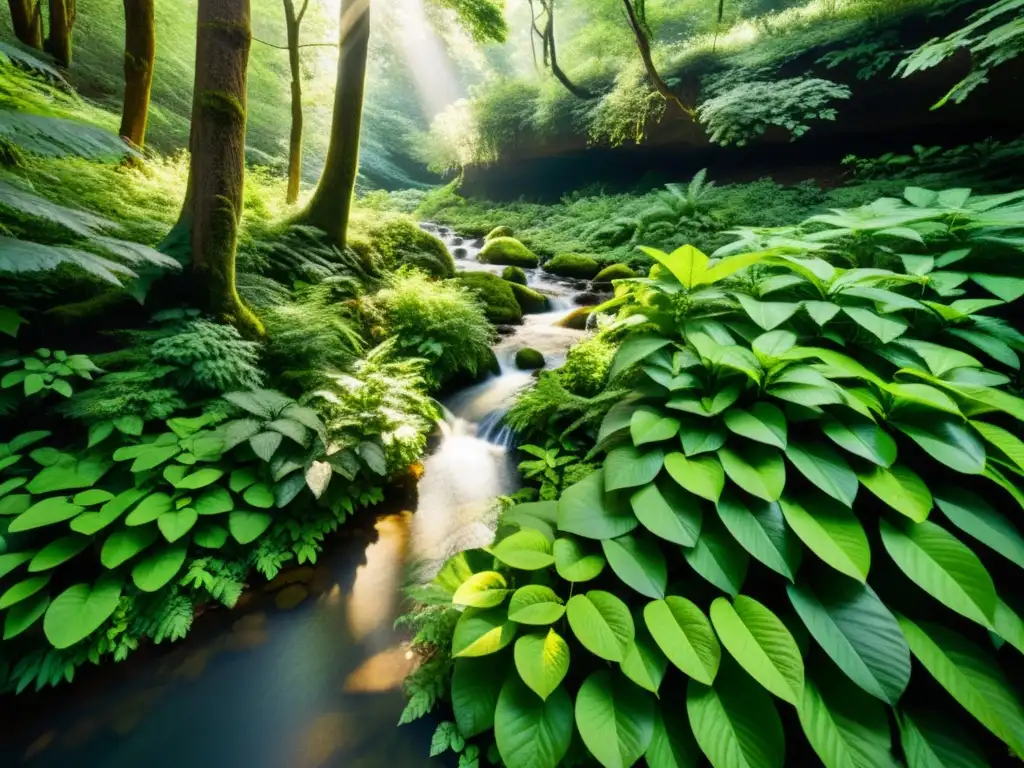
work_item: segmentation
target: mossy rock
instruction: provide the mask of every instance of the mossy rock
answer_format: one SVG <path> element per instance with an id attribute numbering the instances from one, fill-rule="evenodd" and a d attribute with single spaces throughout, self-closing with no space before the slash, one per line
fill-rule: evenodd
<path id="1" fill-rule="evenodd" d="M 576 330 L 586 330 L 587 324 L 592 312 L 592 307 L 579 307 L 554 324 L 560 327 Z"/>
<path id="2" fill-rule="evenodd" d="M 489 321 L 497 325 L 521 323 L 523 312 L 512 289 L 513 284 L 496 275 L 484 272 L 461 272 L 455 277 L 460 283 L 474 292 L 484 305 L 485 312 Z"/>
<path id="3" fill-rule="evenodd" d="M 484 240 L 489 241 L 498 238 L 510 238 L 514 237 L 514 232 L 512 228 L 504 225 L 493 228 L 486 236 Z"/>
<path id="4" fill-rule="evenodd" d="M 593 278 L 593 283 L 610 283 L 614 280 L 634 278 L 638 276 L 636 272 L 627 265 L 621 263 L 617 263 L 608 266 L 600 270 Z"/>
<path id="5" fill-rule="evenodd" d="M 483 263 L 502 265 L 512 265 L 522 267 L 536 267 L 539 261 L 537 256 L 518 240 L 510 237 L 499 237 L 488 241 L 478 255 L 478 260 Z"/>
<path id="6" fill-rule="evenodd" d="M 524 286 L 527 286 L 527 277 L 525 272 L 521 267 L 515 266 L 508 266 L 503 271 L 501 276 L 504 280 Z"/>
<path id="7" fill-rule="evenodd" d="M 555 256 L 542 266 L 545 271 L 561 276 L 584 279 L 592 279 L 600 270 L 600 265 L 595 259 L 584 254 L 572 253 L 563 253 Z"/>
<path id="8" fill-rule="evenodd" d="M 536 370 L 544 367 L 546 362 L 542 353 L 535 349 L 527 347 L 519 350 L 516 354 L 515 361 L 517 368 L 524 370 Z"/>
<path id="9" fill-rule="evenodd" d="M 550 307 L 549 299 L 544 295 L 524 285 L 512 282 L 506 281 L 511 288 L 524 314 L 529 314 L 542 313 L 548 311 Z"/>

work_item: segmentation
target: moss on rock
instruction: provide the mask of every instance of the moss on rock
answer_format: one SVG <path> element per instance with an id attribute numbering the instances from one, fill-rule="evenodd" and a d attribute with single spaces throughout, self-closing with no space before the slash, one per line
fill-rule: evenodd
<path id="1" fill-rule="evenodd" d="M 493 228 L 486 236 L 485 240 L 489 241 L 498 238 L 509 238 L 514 237 L 514 232 L 512 228 L 504 225 Z"/>
<path id="2" fill-rule="evenodd" d="M 544 367 L 546 362 L 542 353 L 535 349 L 527 347 L 519 350 L 516 354 L 515 361 L 517 368 L 524 370 L 536 370 Z"/>
<path id="3" fill-rule="evenodd" d="M 483 263 L 502 265 L 511 265 L 523 267 L 536 267 L 538 263 L 538 257 L 519 241 L 510 237 L 499 237 L 488 241 L 478 255 L 478 260 Z"/>
<path id="4" fill-rule="evenodd" d="M 588 255 L 576 253 L 563 253 L 555 256 L 542 266 L 545 271 L 561 276 L 585 279 L 591 279 L 600 271 L 600 265 L 596 260 Z"/>
<path id="5" fill-rule="evenodd" d="M 394 269 L 406 264 L 416 266 L 436 278 L 449 278 L 455 275 L 455 262 L 444 243 L 435 235 L 422 229 L 410 217 L 376 212 L 360 212 L 361 215 L 354 215 L 350 223 L 348 243 L 364 260 L 379 269 Z"/>
<path id="6" fill-rule="evenodd" d="M 523 312 L 512 289 L 512 284 L 495 275 L 484 272 L 461 272 L 455 277 L 460 283 L 474 292 L 484 305 L 486 315 L 489 321 L 497 325 L 521 323 Z"/>
<path id="7" fill-rule="evenodd" d="M 546 296 L 524 285 L 512 282 L 506 281 L 512 290 L 514 295 L 524 314 L 529 314 L 546 312 L 550 307 L 549 301 Z"/>
<path id="8" fill-rule="evenodd" d="M 592 313 L 592 307 L 579 307 L 554 324 L 560 327 L 578 330 L 585 330 L 589 319 Z"/>
<path id="9" fill-rule="evenodd" d="M 504 280 L 524 286 L 527 286 L 527 277 L 524 270 L 520 267 L 516 266 L 507 266 L 503 271 L 501 276 Z"/>
<path id="10" fill-rule="evenodd" d="M 625 279 L 637 277 L 637 273 L 627 265 L 621 263 L 617 263 L 608 266 L 600 270 L 593 278 L 593 283 L 609 283 L 614 280 L 621 279 Z"/>

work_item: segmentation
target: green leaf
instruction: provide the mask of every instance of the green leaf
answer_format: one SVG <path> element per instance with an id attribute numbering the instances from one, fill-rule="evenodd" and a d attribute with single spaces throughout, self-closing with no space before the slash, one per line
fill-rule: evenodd
<path id="1" fill-rule="evenodd" d="M 764 302 L 756 300 L 746 294 L 734 294 L 738 301 L 751 320 L 766 331 L 770 331 L 788 320 L 800 307 L 800 303 L 780 302 Z"/>
<path id="2" fill-rule="evenodd" d="M 521 529 L 531 529 L 541 532 L 552 542 L 555 537 L 555 528 L 557 524 L 558 501 L 543 501 L 541 502 L 530 502 L 518 504 L 504 511 L 499 519 L 502 524 L 510 524 Z"/>
<path id="3" fill-rule="evenodd" d="M 565 640 L 551 628 L 545 635 L 537 634 L 524 635 L 516 641 L 514 649 L 514 662 L 521 678 L 532 691 L 545 701 L 556 690 L 568 672 L 570 661 L 569 647 Z"/>
<path id="4" fill-rule="evenodd" d="M 604 470 L 597 470 L 564 490 L 558 502 L 558 528 L 562 531 L 593 539 L 613 538 L 630 532 L 639 524 L 625 500 L 616 494 L 607 494 L 604 489 Z"/>
<path id="5" fill-rule="evenodd" d="M 754 443 L 746 445 L 742 451 L 732 448 L 721 448 L 717 454 L 725 473 L 733 483 L 748 493 L 769 502 L 777 501 L 781 497 L 786 478 L 785 465 L 782 455 L 778 450 L 769 446 Z"/>
<path id="6" fill-rule="evenodd" d="M 117 430 L 123 434 L 133 436 L 141 436 L 144 425 L 143 419 L 137 415 L 126 415 L 113 418 L 113 425 Z"/>
<path id="7" fill-rule="evenodd" d="M 591 674 L 582 684 L 576 698 L 575 719 L 582 740 L 593 757 L 605 768 L 629 768 L 644 754 L 653 739 L 655 708 L 655 701 L 650 695 L 622 676 L 610 671 L 599 671 Z"/>
<path id="8" fill-rule="evenodd" d="M 650 746 L 644 756 L 649 768 L 697 768 L 703 758 L 694 738 L 683 707 L 662 705 L 655 711 L 654 730 Z"/>
<path id="9" fill-rule="evenodd" d="M 837 675 L 821 674 L 815 679 L 807 678 L 802 698 L 796 708 L 803 732 L 826 768 L 898 768 L 891 752 L 891 737 L 887 713 L 884 706 Z"/>
<path id="10" fill-rule="evenodd" d="M 702 519 L 701 500 L 670 482 L 652 483 L 633 493 L 630 500 L 633 511 L 642 526 L 662 539 L 685 546 L 694 546 L 699 535 Z"/>
<path id="11" fill-rule="evenodd" d="M 133 581 L 138 588 L 145 592 L 155 592 L 165 586 L 180 570 L 184 564 L 188 550 L 186 543 L 171 547 L 166 547 L 144 559 L 133 567 L 131 576 Z"/>
<path id="12" fill-rule="evenodd" d="M 164 463 L 181 452 L 181 448 L 176 444 L 164 446 L 154 443 L 140 447 L 131 467 L 131 472 L 137 473 L 152 469 Z M 118 459 L 116 451 L 113 458 Z"/>
<path id="13" fill-rule="evenodd" d="M 635 636 L 625 653 L 620 666 L 622 673 L 642 688 L 656 694 L 665 675 L 669 662 L 660 650 L 644 624 L 637 614 L 634 618 Z"/>
<path id="14" fill-rule="evenodd" d="M 554 563 L 554 557 L 552 553 L 552 544 L 541 532 L 531 529 L 523 529 L 501 540 L 490 549 L 491 554 L 497 559 L 508 566 L 522 570 L 537 570 L 548 567 Z"/>
<path id="15" fill-rule="evenodd" d="M 221 487 L 217 486 L 210 489 L 201 494 L 197 500 L 191 505 L 199 516 L 221 514 L 234 510 L 234 503 L 228 491 Z"/>
<path id="16" fill-rule="evenodd" d="M 10 533 L 22 532 L 69 520 L 83 511 L 83 507 L 69 502 L 63 497 L 51 497 L 36 503 L 12 520 L 8 529 Z"/>
<path id="17" fill-rule="evenodd" d="M 822 429 L 826 436 L 846 451 L 885 468 L 891 467 L 897 456 L 897 446 L 892 437 L 874 422 L 869 419 L 855 416 L 851 414 L 842 421 L 834 417 L 827 417 L 822 423 Z"/>
<path id="18" fill-rule="evenodd" d="M 0 578 L 9 573 L 19 566 L 31 560 L 35 555 L 36 551 L 27 551 L 0 555 Z"/>
<path id="19" fill-rule="evenodd" d="M 646 358 L 671 343 L 671 339 L 660 336 L 648 334 L 635 334 L 627 337 L 617 350 L 608 374 L 608 382 L 612 381 L 623 371 Z"/>
<path id="20" fill-rule="evenodd" d="M 0 610 L 6 609 L 23 601 L 33 596 L 46 586 L 50 581 L 52 574 L 32 576 L 13 585 L 6 590 L 0 598 Z"/>
<path id="21" fill-rule="evenodd" d="M 1008 431 L 997 426 L 980 421 L 973 420 L 969 423 L 980 433 L 985 440 L 1005 454 L 1018 469 L 1024 471 L 1024 443 Z"/>
<path id="22" fill-rule="evenodd" d="M 501 662 L 500 657 L 478 658 L 459 658 L 454 661 L 451 685 L 451 697 L 455 719 L 461 735 L 466 738 L 473 738 L 494 728 L 495 709 L 503 684 L 507 676 L 507 666 Z"/>
<path id="23" fill-rule="evenodd" d="M 683 549 L 684 556 L 691 567 L 706 580 L 728 594 L 737 595 L 746 577 L 749 561 L 747 553 L 718 521 L 711 518 L 705 520 L 699 539 L 693 549 Z"/>
<path id="24" fill-rule="evenodd" d="M 180 489 L 191 490 L 195 490 L 203 488 L 219 480 L 224 474 L 223 470 L 211 468 L 203 468 L 191 473 L 178 482 L 176 487 Z M 253 489 L 249 488 L 246 492 L 246 500 L 248 501 L 248 493 Z M 253 502 L 249 501 L 254 506 L 259 506 Z M 271 494 L 271 505 L 273 503 Z"/>
<path id="25" fill-rule="evenodd" d="M 664 457 L 663 451 L 657 448 L 644 451 L 628 445 L 615 448 L 608 453 L 604 463 L 604 472 L 605 490 L 609 492 L 616 490 L 644 485 L 653 481 L 662 468 Z"/>
<path id="26" fill-rule="evenodd" d="M 20 515 L 32 506 L 32 497 L 28 494 L 15 493 L 0 499 L 0 516 L 7 517 Z"/>
<path id="27" fill-rule="evenodd" d="M 779 503 L 749 500 L 731 488 L 722 496 L 717 506 L 718 514 L 728 531 L 747 552 L 763 564 L 792 581 L 801 561 L 801 549 L 799 539 L 787 528 Z"/>
<path id="28" fill-rule="evenodd" d="M 791 331 L 773 331 L 762 334 L 755 338 L 751 344 L 752 350 L 761 363 L 769 364 L 773 361 L 783 358 L 796 344 L 797 338 Z"/>
<path id="29" fill-rule="evenodd" d="M 664 457 L 665 468 L 675 482 L 685 490 L 700 497 L 714 502 L 718 500 L 724 487 L 725 477 L 724 471 L 718 459 L 712 456 L 699 456 L 695 458 L 687 458 L 683 453 L 673 452 Z"/>
<path id="30" fill-rule="evenodd" d="M 1020 567 L 1024 568 L 1024 537 L 1017 528 L 979 496 L 963 488 L 951 486 L 944 486 L 936 498 L 939 507 L 949 520 L 958 528 L 1003 556 Z"/>
<path id="31" fill-rule="evenodd" d="M 644 609 L 644 620 L 648 630 L 660 649 L 673 664 L 687 675 L 707 685 L 712 684 L 718 672 L 721 661 L 721 647 L 708 619 L 693 602 L 679 596 L 670 596 L 662 600 L 650 602 Z"/>
<path id="32" fill-rule="evenodd" d="M 49 543 L 32 558 L 28 568 L 28 572 L 37 572 L 51 569 L 69 560 L 87 548 L 91 544 L 91 539 L 85 536 L 69 535 L 57 539 Z"/>
<path id="33" fill-rule="evenodd" d="M 916 624 L 905 617 L 899 617 L 900 624 L 913 654 L 932 676 L 957 702 L 990 731 L 1007 744 L 1019 755 L 1024 754 L 1024 710 L 996 663 L 972 642 L 941 626 L 923 623 Z"/>
<path id="34" fill-rule="evenodd" d="M 68 648 L 92 634 L 111 616 L 118 606 L 122 589 L 121 579 L 112 574 L 104 574 L 92 585 L 81 583 L 70 587 L 60 594 L 48 607 L 44 620 L 44 632 L 51 645 L 58 649 Z"/>
<path id="35" fill-rule="evenodd" d="M 923 480 L 910 469 L 902 465 L 896 465 L 888 469 L 878 466 L 859 474 L 860 482 L 874 495 L 894 509 L 915 522 L 922 522 L 927 519 L 933 505 L 931 493 Z"/>
<path id="36" fill-rule="evenodd" d="M 601 543 L 604 554 L 612 570 L 624 584 L 643 595 L 653 598 L 664 597 L 667 580 L 667 567 L 664 557 L 655 540 L 646 536 L 636 537 L 628 534 L 618 538 L 603 540 Z"/>
<path id="37" fill-rule="evenodd" d="M 508 618 L 520 624 L 537 625 L 548 625 L 554 623 L 564 615 L 565 609 L 563 602 L 553 590 L 548 587 L 540 585 L 526 585 L 516 590 L 512 596 L 508 609 Z"/>
<path id="38" fill-rule="evenodd" d="M 283 437 L 279 432 L 273 431 L 266 431 L 250 437 L 248 441 L 251 448 L 258 457 L 265 462 L 270 462 L 282 441 Z"/>
<path id="39" fill-rule="evenodd" d="M 30 599 L 20 602 L 9 609 L 5 617 L 3 639 L 8 640 L 19 635 L 32 626 L 43 616 L 51 601 L 48 595 L 37 594 Z"/>
<path id="40" fill-rule="evenodd" d="M 723 645 L 748 673 L 769 691 L 795 706 L 803 696 L 804 676 L 803 661 L 797 644 L 784 624 L 766 607 L 749 597 L 738 595 L 731 604 L 727 598 L 718 598 L 712 603 L 710 613 L 712 623 Z"/>
<path id="41" fill-rule="evenodd" d="M 978 437 L 967 428 L 949 418 L 932 419 L 926 427 L 899 422 L 895 425 L 936 460 L 959 472 L 970 474 L 980 474 L 984 472 L 986 464 L 986 454 L 984 445 Z"/>
<path id="42" fill-rule="evenodd" d="M 688 457 L 696 456 L 702 453 L 707 453 L 716 451 L 724 445 L 727 437 L 726 433 L 719 425 L 702 420 L 699 424 L 696 419 L 691 419 L 681 426 L 679 435 L 684 454 Z"/>
<path id="43" fill-rule="evenodd" d="M 509 644 L 516 634 L 517 625 L 508 618 L 504 609 L 500 608 L 485 609 L 467 608 L 459 619 L 454 632 L 452 648 L 454 657 L 475 657 L 495 653 Z"/>
<path id="44" fill-rule="evenodd" d="M 103 565 L 110 570 L 119 566 L 155 542 L 159 535 L 156 527 L 148 527 L 142 528 L 133 528 L 117 531 L 110 535 L 105 541 L 102 548 L 100 558 Z"/>
<path id="45" fill-rule="evenodd" d="M 593 590 L 585 594 L 576 595 L 568 601 L 566 613 L 569 624 L 575 635 L 582 645 L 593 654 L 609 661 L 621 662 L 630 644 L 634 640 L 635 628 L 627 606 L 613 594 L 603 591 Z"/>
<path id="46" fill-rule="evenodd" d="M 870 695 L 894 706 L 908 685 L 911 673 L 910 652 L 896 619 L 869 586 L 841 576 L 835 575 L 823 580 L 817 577 L 812 585 L 807 583 L 786 587 L 791 603 L 814 639 L 849 679 Z"/>
<path id="47" fill-rule="evenodd" d="M 788 525 L 811 551 L 827 564 L 838 571 L 862 582 L 866 580 L 870 566 L 871 552 L 867 537 L 858 519 L 850 509 L 822 494 L 816 494 L 800 497 L 784 497 L 780 502 L 781 509 Z"/>
<path id="48" fill-rule="evenodd" d="M 245 467 L 234 470 L 231 474 L 229 482 L 230 491 L 240 493 L 247 488 L 257 482 L 258 476 L 255 470 L 249 467 Z"/>
<path id="49" fill-rule="evenodd" d="M 97 489 L 90 489 L 76 494 L 72 500 L 74 504 L 84 507 L 89 507 L 104 503 L 114 498 L 114 495 L 108 491 Z"/>
<path id="50" fill-rule="evenodd" d="M 133 488 L 121 492 L 110 501 L 103 505 L 98 512 L 85 512 L 72 520 L 70 526 L 73 531 L 86 535 L 93 535 L 115 521 L 138 500 L 147 495 L 147 490 Z"/>
<path id="51" fill-rule="evenodd" d="M 240 544 L 248 544 L 260 537 L 270 526 L 272 522 L 272 517 L 265 513 L 245 510 L 234 510 L 229 515 L 228 528 L 233 538 Z"/>
<path id="52" fill-rule="evenodd" d="M 1024 654 L 1024 621 L 1001 599 L 997 599 L 993 628 L 997 636 Z"/>
<path id="53" fill-rule="evenodd" d="M 603 570 L 606 564 L 605 558 L 599 553 L 586 551 L 582 543 L 574 538 L 563 537 L 556 539 L 553 545 L 553 553 L 555 560 L 556 572 L 565 580 L 571 582 L 584 582 L 596 578 Z"/>
<path id="54" fill-rule="evenodd" d="M 931 408 L 957 417 L 961 416 L 959 408 L 949 395 L 934 387 L 924 384 L 894 382 L 885 386 L 884 389 L 897 398 L 896 407 L 901 408 L 909 404 Z"/>
<path id="55" fill-rule="evenodd" d="M 907 330 L 908 322 L 898 315 L 882 315 L 871 309 L 848 307 L 843 307 L 842 311 L 858 325 L 869 332 L 885 345 L 894 341 Z"/>
<path id="56" fill-rule="evenodd" d="M 788 431 L 786 418 L 780 409 L 766 402 L 759 402 L 752 405 L 749 410 L 737 409 L 728 409 L 724 415 L 725 426 L 733 433 L 752 440 L 782 449 L 786 448 Z"/>
<path id="57" fill-rule="evenodd" d="M 674 250 L 671 254 L 663 252 L 657 249 L 639 246 L 640 250 L 652 258 L 667 269 L 684 288 L 690 289 L 701 283 L 706 274 L 709 259 L 706 255 L 691 245 L 684 245 Z"/>
<path id="58" fill-rule="evenodd" d="M 883 519 L 881 523 L 882 543 L 892 559 L 908 578 L 945 606 L 986 627 L 991 627 L 997 599 L 992 579 L 978 558 L 953 535 L 931 522 L 907 524 L 901 530 Z"/>
<path id="59" fill-rule="evenodd" d="M 505 599 L 510 591 L 507 587 L 506 579 L 501 574 L 494 571 L 487 571 L 473 574 L 459 586 L 452 599 L 453 604 L 481 608 L 491 608 L 500 605 Z"/>
<path id="60" fill-rule="evenodd" d="M 155 521 L 162 515 L 172 510 L 174 505 L 170 496 L 163 493 L 153 493 L 141 501 L 125 520 L 125 524 L 130 527 L 144 525 Z"/>
<path id="61" fill-rule="evenodd" d="M 244 501 L 250 506 L 262 509 L 268 509 L 274 507 L 274 497 L 272 489 L 266 484 L 262 482 L 258 482 L 245 490 L 243 494 Z"/>
<path id="62" fill-rule="evenodd" d="M 807 443 L 790 442 L 786 452 L 787 457 L 806 479 L 833 498 L 843 503 L 848 507 L 852 507 L 859 485 L 857 476 L 846 461 L 832 448 L 825 444 L 816 441 Z"/>
<path id="63" fill-rule="evenodd" d="M 166 512 L 159 517 L 156 524 L 167 541 L 172 543 L 180 539 L 193 529 L 198 520 L 198 516 L 195 510 L 189 506 L 177 511 Z"/>
<path id="64" fill-rule="evenodd" d="M 674 437 L 678 434 L 680 423 L 678 419 L 663 415 L 661 411 L 653 407 L 643 406 L 634 411 L 630 423 L 630 431 L 634 445 L 639 446 L 644 444 L 663 441 Z"/>
<path id="65" fill-rule="evenodd" d="M 223 547 L 227 541 L 229 535 L 227 530 L 221 526 L 206 523 L 196 528 L 193 538 L 194 543 L 198 546 L 210 549 L 219 549 Z"/>
<path id="66" fill-rule="evenodd" d="M 785 745 L 782 724 L 770 696 L 752 681 L 734 663 L 724 663 L 714 685 L 710 687 L 695 680 L 688 681 L 686 706 L 689 720 L 696 741 L 714 768 L 782 768 L 785 761 Z"/>
<path id="67" fill-rule="evenodd" d="M 989 768 L 989 762 L 984 754 L 953 720 L 937 716 L 932 712 L 903 711 L 897 719 L 900 730 L 902 747 L 909 768 Z"/>
<path id="68" fill-rule="evenodd" d="M 556 768 L 569 749 L 573 734 L 572 702 L 565 690 L 559 687 L 545 700 L 540 699 L 515 676 L 510 676 L 501 689 L 494 715 L 494 735 L 502 761 L 507 768 Z"/>
<path id="69" fill-rule="evenodd" d="M 822 327 L 834 318 L 840 311 L 840 307 L 830 302 L 820 301 L 808 300 L 803 302 L 803 305 L 808 314 L 817 324 Z"/>

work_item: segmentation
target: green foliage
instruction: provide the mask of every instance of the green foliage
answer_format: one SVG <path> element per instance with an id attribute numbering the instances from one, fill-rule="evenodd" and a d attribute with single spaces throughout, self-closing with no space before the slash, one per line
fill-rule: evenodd
<path id="1" fill-rule="evenodd" d="M 460 284 L 474 293 L 482 304 L 487 320 L 497 325 L 506 324 L 516 324 L 521 322 L 523 313 L 510 284 L 498 276 L 485 272 L 460 272 L 456 279 Z"/>
<path id="2" fill-rule="evenodd" d="M 7 389 L 22 384 L 24 397 L 28 398 L 41 393 L 55 392 L 67 398 L 71 397 L 73 393 L 72 381 L 75 376 L 92 381 L 92 374 L 99 370 L 86 355 L 70 355 L 60 350 L 54 351 L 44 348 L 39 348 L 31 355 L 7 360 L 0 363 L 0 368 L 21 366 L 21 368 L 6 374 L 0 381 L 0 389 Z"/>
<path id="3" fill-rule="evenodd" d="M 173 384 L 182 389 L 195 388 L 219 393 L 237 389 L 255 388 L 262 384 L 263 375 L 259 367 L 258 344 L 244 341 L 232 326 L 217 324 L 203 318 L 188 314 L 180 316 L 175 312 L 169 318 L 166 314 L 157 318 L 164 321 L 156 339 L 150 347 L 150 356 L 155 364 L 173 366 L 180 370 L 169 377 Z"/>

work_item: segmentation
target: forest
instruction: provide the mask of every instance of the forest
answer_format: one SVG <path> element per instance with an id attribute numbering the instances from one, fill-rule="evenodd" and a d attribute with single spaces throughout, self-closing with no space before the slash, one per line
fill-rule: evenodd
<path id="1" fill-rule="evenodd" d="M 1024 0 L 8 0 L 0 18 L 0 765 L 377 767 L 676 768 L 985 768 L 1024 761 L 1024 314 Z"/>

